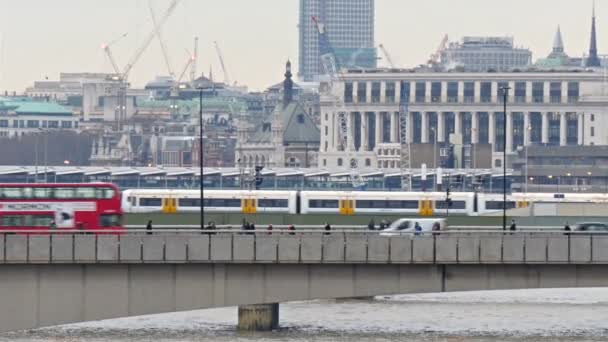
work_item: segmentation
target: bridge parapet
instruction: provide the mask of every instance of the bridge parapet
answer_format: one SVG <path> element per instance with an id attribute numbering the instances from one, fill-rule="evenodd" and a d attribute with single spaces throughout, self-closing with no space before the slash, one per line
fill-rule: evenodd
<path id="1" fill-rule="evenodd" d="M 134 232 L 118 235 L 50 234 L 0 234 L 0 263 L 25 263 L 34 264 L 57 263 L 169 263 L 220 263 L 253 264 L 283 263 L 290 264 L 333 264 L 337 263 L 360 264 L 601 264 L 608 263 L 608 234 L 572 234 L 566 235 L 561 232 L 523 232 L 519 233 L 449 231 L 436 235 L 428 234 L 416 236 L 410 234 L 387 236 L 377 232 L 350 231 L 325 233 L 316 231 L 284 232 L 251 232 L 217 231 L 211 234 L 189 231 L 166 231 L 150 235 Z"/>

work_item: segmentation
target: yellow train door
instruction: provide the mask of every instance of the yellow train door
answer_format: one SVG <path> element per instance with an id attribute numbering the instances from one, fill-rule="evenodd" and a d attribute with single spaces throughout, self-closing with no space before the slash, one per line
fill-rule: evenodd
<path id="1" fill-rule="evenodd" d="M 257 199 L 253 198 L 244 198 L 246 199 L 242 199 L 242 212 L 245 214 L 253 214 L 257 213 Z"/>
<path id="2" fill-rule="evenodd" d="M 355 201 L 351 199 L 341 199 L 339 202 L 340 214 L 343 215 L 354 215 L 355 211 Z"/>

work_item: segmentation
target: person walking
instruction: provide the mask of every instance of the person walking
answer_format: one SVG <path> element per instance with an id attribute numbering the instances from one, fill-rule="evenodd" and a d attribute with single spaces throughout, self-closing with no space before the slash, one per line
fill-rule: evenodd
<path id="1" fill-rule="evenodd" d="M 146 229 L 146 234 L 148 235 L 152 235 L 152 220 L 150 220 L 147 222 Z"/>
<path id="2" fill-rule="evenodd" d="M 324 227 L 325 232 L 324 235 L 330 235 L 331 233 L 331 228 L 330 224 L 326 223 Z"/>
<path id="3" fill-rule="evenodd" d="M 368 224 L 368 230 L 372 230 L 371 231 L 375 230 L 375 222 L 373 218 L 372 218 L 370 222 Z"/>
<path id="4" fill-rule="evenodd" d="M 516 231 L 517 227 L 516 228 L 516 223 L 514 219 L 513 220 L 512 218 L 511 223 L 509 230 L 511 231 L 511 234 Z"/>
<path id="5" fill-rule="evenodd" d="M 290 235 L 295 235 L 295 227 L 292 223 L 290 226 L 289 224 L 288 230 L 290 231 L 289 234 Z"/>
<path id="6" fill-rule="evenodd" d="M 569 235 L 571 231 L 571 228 L 568 221 L 566 221 L 565 228 L 564 226 L 565 235 Z"/>
<path id="7" fill-rule="evenodd" d="M 272 232 L 273 228 L 272 224 L 269 224 L 267 228 L 268 234 L 268 235 L 272 235 Z"/>
<path id="8" fill-rule="evenodd" d="M 414 226 L 415 233 L 413 233 L 417 236 L 421 235 L 422 231 L 422 227 L 420 226 L 419 222 L 415 222 L 415 228 Z"/>

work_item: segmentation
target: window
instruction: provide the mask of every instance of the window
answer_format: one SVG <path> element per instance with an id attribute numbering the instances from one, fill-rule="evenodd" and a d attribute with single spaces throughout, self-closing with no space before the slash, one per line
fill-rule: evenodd
<path id="1" fill-rule="evenodd" d="M 262 199 L 258 200 L 258 207 L 265 208 L 287 208 L 288 206 L 288 200 L 284 199 Z"/>
<path id="2" fill-rule="evenodd" d="M 328 136 L 328 126 L 325 126 L 325 136 Z"/>
<path id="3" fill-rule="evenodd" d="M 22 189 L 20 188 L 10 188 L 6 187 L 8 188 L 0 189 L 0 198 L 11 199 L 17 199 L 22 198 Z"/>
<path id="4" fill-rule="evenodd" d="M 395 103 L 395 95 L 396 90 L 395 83 L 393 82 L 387 82 L 386 84 L 386 88 L 385 92 L 386 100 L 387 103 Z"/>
<path id="5" fill-rule="evenodd" d="M 494 210 L 503 209 L 503 201 L 487 201 L 486 204 L 486 209 Z M 516 202 L 511 201 L 507 201 L 506 204 L 506 209 L 512 209 L 516 208 Z"/>
<path id="6" fill-rule="evenodd" d="M 180 198 L 179 200 L 178 198 L 178 203 L 179 207 L 200 207 L 200 199 L 194 198 Z"/>
<path id="7" fill-rule="evenodd" d="M 72 127 L 72 122 L 68 121 L 62 121 L 61 124 L 62 124 L 62 128 L 67 129 L 73 128 Z"/>
<path id="8" fill-rule="evenodd" d="M 450 103 L 454 103 L 458 102 L 458 98 L 459 86 L 458 82 L 448 82 L 447 87 L 447 101 Z"/>
<path id="9" fill-rule="evenodd" d="M 416 102 L 421 103 L 425 102 L 426 90 L 426 83 L 424 82 L 416 82 L 415 97 L 416 95 Z"/>
<path id="10" fill-rule="evenodd" d="M 481 82 L 480 85 L 480 101 L 483 103 L 490 103 L 492 99 L 492 83 L 490 82 Z"/>
<path id="11" fill-rule="evenodd" d="M 104 214 L 100 215 L 100 226 L 103 227 L 117 227 L 121 226 L 121 216 L 117 214 Z"/>
<path id="12" fill-rule="evenodd" d="M 496 159 L 495 162 L 495 167 L 502 167 L 502 163 L 500 159 Z"/>
<path id="13" fill-rule="evenodd" d="M 116 195 L 116 193 L 114 189 L 110 188 L 97 188 L 97 198 L 102 199 L 111 199 L 115 197 Z"/>
<path id="14" fill-rule="evenodd" d="M 50 227 L 51 223 L 55 218 L 51 215 L 8 215 L 2 217 L 0 221 L 0 226 L 5 227 Z"/>
<path id="15" fill-rule="evenodd" d="M 534 82 L 532 85 L 532 92 L 533 102 L 536 103 L 543 103 L 544 101 L 544 83 L 542 82 Z"/>
<path id="16" fill-rule="evenodd" d="M 342 166 L 343 164 L 343 160 L 342 158 L 338 158 L 337 163 L 338 166 Z"/>
<path id="17" fill-rule="evenodd" d="M 339 206 L 339 201 L 337 200 L 309 200 L 309 208 L 338 208 Z"/>
<path id="18" fill-rule="evenodd" d="M 304 114 L 298 114 L 297 117 L 297 121 L 299 124 L 303 124 L 305 123 L 305 119 Z"/>
<path id="19" fill-rule="evenodd" d="M 140 198 L 139 202 L 140 204 L 139 205 L 143 207 L 158 207 L 162 206 L 162 199 L 160 198 Z"/>
<path id="20" fill-rule="evenodd" d="M 591 114 L 590 119 L 591 122 L 594 122 L 595 118 L 595 115 L 593 114 Z"/>
<path id="21" fill-rule="evenodd" d="M 84 187 L 82 188 L 75 188 L 75 198 L 84 199 L 93 199 L 97 197 L 96 194 L 96 188 Z"/>
<path id="22" fill-rule="evenodd" d="M 371 160 L 368 158 L 366 158 L 365 161 L 365 166 L 367 166 L 367 167 L 371 166 Z"/>
<path id="23" fill-rule="evenodd" d="M 48 121 L 48 128 L 59 128 L 59 121 Z"/>
<path id="24" fill-rule="evenodd" d="M 30 128 L 38 128 L 39 126 L 39 121 L 37 120 L 27 120 L 27 127 Z"/>
<path id="25" fill-rule="evenodd" d="M 524 103 L 526 98 L 526 82 L 516 82 L 515 85 L 514 94 L 515 102 L 518 103 Z"/>
<path id="26" fill-rule="evenodd" d="M 356 207 L 362 209 L 418 209 L 419 205 L 419 201 L 411 201 L 389 200 L 357 200 L 356 203 Z"/>
<path id="27" fill-rule="evenodd" d="M 467 103 L 473 103 L 475 98 L 475 83 L 473 82 L 465 82 L 464 85 L 464 102 Z"/>
<path id="28" fill-rule="evenodd" d="M 327 160 L 325 159 L 323 159 L 323 166 L 326 167 L 327 165 Z"/>
<path id="29" fill-rule="evenodd" d="M 345 83 L 344 99 L 345 103 L 352 103 L 353 101 L 353 84 L 350 82 Z"/>
<path id="30" fill-rule="evenodd" d="M 593 137 L 595 136 L 595 131 L 594 127 L 590 127 L 590 136 Z"/>
<path id="31" fill-rule="evenodd" d="M 466 205 L 465 201 L 452 201 L 452 206 L 449 207 L 449 209 L 466 209 Z M 445 209 L 448 207 L 446 201 L 437 201 L 436 204 L 436 209 Z"/>
<path id="32" fill-rule="evenodd" d="M 0 120 L 0 127 L 6 128 L 9 127 L 9 123 L 8 120 Z"/>
<path id="33" fill-rule="evenodd" d="M 441 82 L 432 82 L 431 85 L 431 102 L 436 103 L 441 101 L 442 86 Z"/>
<path id="34" fill-rule="evenodd" d="M 550 85 L 550 99 L 551 103 L 561 103 L 562 91 L 562 83 L 560 82 L 551 82 Z"/>
<path id="35" fill-rule="evenodd" d="M 381 83 L 379 82 L 373 82 L 372 85 L 371 93 L 372 99 L 372 103 L 379 103 L 380 101 L 381 87 Z"/>
<path id="36" fill-rule="evenodd" d="M 366 103 L 367 101 L 367 83 L 365 82 L 358 82 L 357 95 L 357 99 L 358 103 Z"/>
<path id="37" fill-rule="evenodd" d="M 241 207 L 241 200 L 239 199 L 204 199 L 204 207 L 227 207 L 236 208 Z"/>

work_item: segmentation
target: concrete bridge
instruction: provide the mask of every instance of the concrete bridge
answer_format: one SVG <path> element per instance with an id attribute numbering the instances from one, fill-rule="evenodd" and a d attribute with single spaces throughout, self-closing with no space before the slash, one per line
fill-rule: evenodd
<path id="1" fill-rule="evenodd" d="M 565 235 L 561 232 L 532 232 L 509 234 L 494 231 L 444 232 L 439 235 L 405 236 L 385 236 L 368 232 L 333 232 L 329 235 L 316 231 L 289 233 L 263 232 L 247 235 L 240 233 L 219 231 L 210 236 L 191 231 L 159 231 L 152 235 L 131 232 L 123 235 L 92 235 L 70 234 L 37 235 L 15 234 L 0 234 L 0 331 L 27 329 L 74 322 L 227 306 L 239 306 L 239 325 L 243 327 L 270 327 L 278 323 L 278 305 L 261 305 L 300 300 L 358 297 L 423 292 L 564 287 L 595 287 L 608 285 L 608 234 Z"/>

